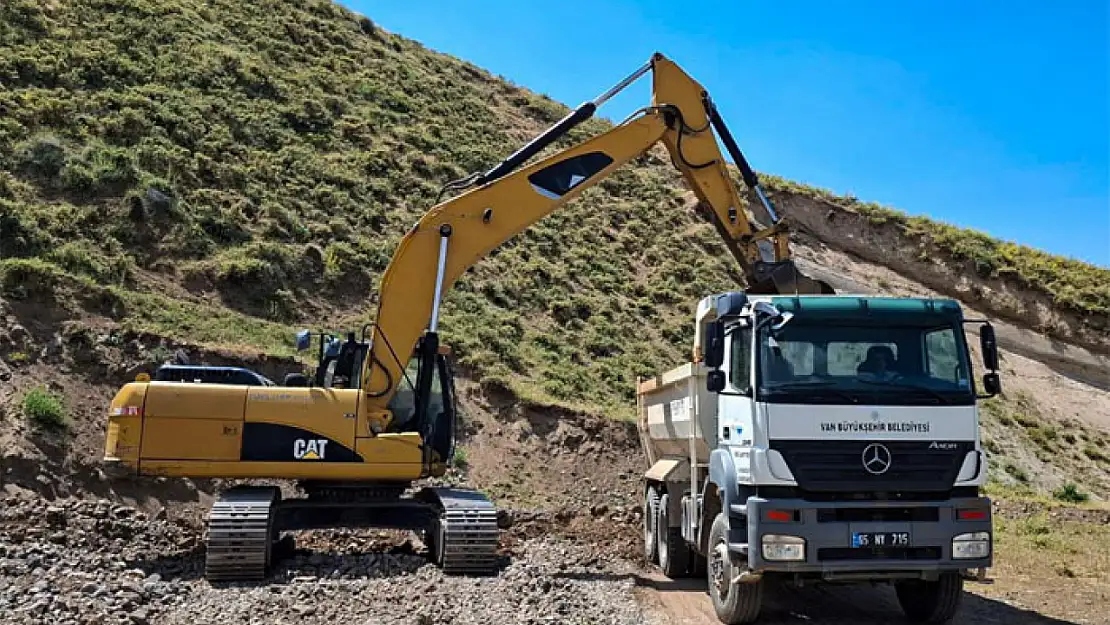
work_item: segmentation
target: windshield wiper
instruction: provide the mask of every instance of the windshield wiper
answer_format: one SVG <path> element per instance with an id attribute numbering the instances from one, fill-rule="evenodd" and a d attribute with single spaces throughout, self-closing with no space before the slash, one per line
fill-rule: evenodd
<path id="1" fill-rule="evenodd" d="M 857 382 L 868 384 L 908 390 L 920 391 L 931 395 L 943 404 L 950 404 L 951 402 L 948 398 L 936 391 L 925 387 L 911 384 L 889 381 L 858 379 Z"/>
<path id="2" fill-rule="evenodd" d="M 830 392 L 853 403 L 859 403 L 858 397 L 839 389 L 833 388 L 827 388 L 838 384 L 834 381 L 822 380 L 814 380 L 812 381 L 804 381 L 776 384 L 764 387 L 764 392 L 771 393 L 779 391 L 784 391 L 812 389 L 820 388 L 824 391 Z"/>

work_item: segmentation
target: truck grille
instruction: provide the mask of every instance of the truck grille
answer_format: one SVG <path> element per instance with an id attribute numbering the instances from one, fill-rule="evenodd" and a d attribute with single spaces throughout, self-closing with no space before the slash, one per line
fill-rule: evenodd
<path id="1" fill-rule="evenodd" d="M 952 488 L 966 454 L 974 448 L 972 442 L 957 442 L 927 441 L 902 441 L 776 440 L 769 447 L 781 453 L 801 489 L 808 491 L 925 491 L 944 492 Z M 870 471 L 864 464 L 865 449 L 871 462 Z M 873 444 L 883 446 L 879 449 L 867 449 Z"/>

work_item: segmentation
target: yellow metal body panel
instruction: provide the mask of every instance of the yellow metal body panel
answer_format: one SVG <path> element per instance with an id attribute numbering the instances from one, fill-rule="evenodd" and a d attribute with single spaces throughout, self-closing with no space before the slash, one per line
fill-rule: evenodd
<path id="1" fill-rule="evenodd" d="M 144 413 L 147 418 L 174 418 L 193 419 L 242 420 L 248 391 L 252 387 L 235 385 L 213 384 L 200 384 L 169 382 L 149 382 L 146 394 Z"/>
<path id="2" fill-rule="evenodd" d="M 334 463 L 269 462 L 144 460 L 141 473 L 147 475 L 237 479 L 282 477 L 288 479 L 367 480 L 385 480 L 408 481 L 419 479 L 421 474 L 421 464 Z"/>
<path id="3" fill-rule="evenodd" d="M 265 387 L 251 387 L 247 396 L 244 420 L 249 423 L 270 423 L 299 428 L 330 439 L 349 448 L 355 448 L 355 440 L 357 408 L 361 390 L 355 389 Z"/>
<path id="4" fill-rule="evenodd" d="M 368 461 L 377 464 L 410 464 L 419 469 L 422 463 L 421 437 L 415 433 L 401 433 L 399 434 L 385 434 L 371 438 L 358 438 L 356 446 L 357 453 Z"/>
<path id="5" fill-rule="evenodd" d="M 117 416 L 110 419 L 107 429 L 105 457 L 111 459 L 116 459 L 124 461 L 137 461 L 139 456 L 142 430 L 142 421 L 138 416 L 131 417 Z"/>
<path id="6" fill-rule="evenodd" d="M 226 420 L 179 418 L 148 418 L 144 420 L 142 440 L 142 460 L 144 464 L 150 459 L 191 460 L 214 460 L 235 461 L 239 459 L 242 436 L 242 424 L 240 420 Z"/>
<path id="7" fill-rule="evenodd" d="M 241 478 L 278 476 L 291 479 L 414 480 L 424 475 L 421 436 L 416 433 L 374 433 L 373 423 L 384 427 L 390 413 L 359 410 L 363 393 L 360 389 L 264 387 L 158 382 L 126 384 L 112 400 L 104 456 L 145 475 Z M 442 473 L 442 465 L 428 470 Z"/>
<path id="8" fill-rule="evenodd" d="M 141 417 L 147 390 L 147 384 L 139 383 L 130 383 L 123 386 L 117 393 L 110 404 L 105 446 L 105 457 L 126 462 L 136 462 L 139 456 L 142 431 L 142 421 Z"/>

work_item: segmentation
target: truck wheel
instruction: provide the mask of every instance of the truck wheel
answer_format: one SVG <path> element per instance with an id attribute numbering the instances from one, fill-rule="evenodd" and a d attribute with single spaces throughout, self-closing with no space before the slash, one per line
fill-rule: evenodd
<path id="1" fill-rule="evenodd" d="M 673 579 L 686 576 L 688 570 L 690 550 L 681 534 L 681 529 L 669 527 L 667 520 L 669 494 L 663 494 L 658 505 L 657 526 L 656 530 L 658 538 L 658 558 L 660 567 L 664 575 Z"/>
<path id="2" fill-rule="evenodd" d="M 728 552 L 728 517 L 726 512 L 719 512 L 713 522 L 710 532 L 707 559 L 707 577 L 709 592 L 718 620 L 727 625 L 737 625 L 755 622 L 761 610 L 763 587 L 763 581 L 744 583 L 732 581 L 739 571 L 733 565 Z"/>
<path id="3" fill-rule="evenodd" d="M 658 555 L 657 544 L 659 496 L 655 486 L 648 486 L 645 490 L 643 517 L 644 537 L 645 557 L 650 564 L 658 563 Z"/>
<path id="4" fill-rule="evenodd" d="M 917 623 L 930 623 L 934 624 L 945 623 L 951 620 L 958 610 L 963 592 L 963 578 L 957 573 L 943 573 L 937 581 L 917 580 L 898 582 L 895 587 L 897 598 L 908 620 Z"/>

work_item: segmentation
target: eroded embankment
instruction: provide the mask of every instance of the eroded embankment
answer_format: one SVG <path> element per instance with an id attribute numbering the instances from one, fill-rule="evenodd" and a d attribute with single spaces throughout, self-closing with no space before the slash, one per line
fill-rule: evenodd
<path id="1" fill-rule="evenodd" d="M 899 222 L 869 216 L 827 200 L 788 192 L 781 192 L 775 195 L 776 205 L 804 232 L 810 234 L 831 247 L 888 267 L 902 275 L 948 296 L 958 299 L 1017 325 L 1084 348 L 1099 354 L 1110 353 L 1110 315 L 1095 311 L 1081 311 L 1076 307 L 1058 302 L 1039 285 L 1027 283 L 1012 273 L 993 275 L 977 270 L 974 261 L 959 258 L 924 234 L 911 233 Z"/>

